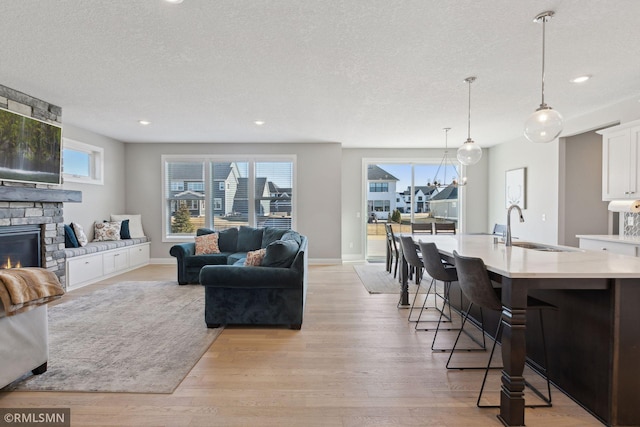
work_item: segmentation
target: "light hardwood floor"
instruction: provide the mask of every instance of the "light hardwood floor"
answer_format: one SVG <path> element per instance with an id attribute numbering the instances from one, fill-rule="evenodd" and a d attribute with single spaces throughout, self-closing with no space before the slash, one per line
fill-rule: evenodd
<path id="1" fill-rule="evenodd" d="M 498 409 L 478 409 L 475 405 L 482 375 L 480 371 L 447 371 L 444 366 L 449 355 L 430 351 L 432 332 L 416 332 L 406 318 L 407 310 L 396 308 L 398 295 L 371 295 L 367 293 L 351 265 L 337 266 L 311 266 L 309 274 L 309 288 L 303 326 L 300 331 L 277 328 L 227 327 L 173 394 L 80 393 L 64 392 L 0 392 L 0 407 L 71 407 L 72 426 L 340 426 L 501 426 L 496 417 Z M 526 426 L 600 426 L 599 422 L 561 393 L 554 389 L 554 408 L 526 409 Z M 67 294 L 66 299 L 123 280 L 175 280 L 175 266 L 155 266 L 143 268 Z M 498 397 L 499 377 L 497 372 L 490 377 L 489 397 Z M 469 355 L 480 363 L 488 355 L 476 352 Z"/>

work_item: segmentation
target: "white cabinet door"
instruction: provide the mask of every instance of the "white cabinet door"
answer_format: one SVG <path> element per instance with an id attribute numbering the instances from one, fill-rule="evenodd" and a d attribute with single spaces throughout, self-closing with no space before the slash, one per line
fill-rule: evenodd
<path id="1" fill-rule="evenodd" d="M 603 136 L 603 173 L 602 188 L 603 200 L 630 199 L 640 198 L 640 175 L 637 170 L 640 163 L 640 126 L 636 125 L 626 124 L 604 130 L 600 132 Z"/>
<path id="2" fill-rule="evenodd" d="M 148 264 L 150 255 L 149 250 L 149 244 L 143 244 L 145 245 L 136 246 L 129 249 L 129 261 L 131 267 Z"/>
<path id="3" fill-rule="evenodd" d="M 77 259 L 70 259 L 67 264 L 68 269 L 67 273 L 68 277 L 68 286 L 72 288 L 88 281 L 98 278 L 103 275 L 103 254 L 94 254 L 96 255 L 87 256 Z"/>
<path id="4" fill-rule="evenodd" d="M 121 250 L 107 252 L 103 254 L 104 271 L 104 275 L 106 275 L 122 270 L 129 268 L 129 254 L 128 249 L 119 249 Z"/>

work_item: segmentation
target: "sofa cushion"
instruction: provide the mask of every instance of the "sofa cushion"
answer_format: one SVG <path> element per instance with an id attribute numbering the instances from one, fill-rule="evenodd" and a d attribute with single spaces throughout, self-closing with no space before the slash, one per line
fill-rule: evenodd
<path id="1" fill-rule="evenodd" d="M 222 230 L 218 233 L 219 235 L 218 244 L 221 252 L 230 252 L 232 253 L 237 251 L 238 229 L 234 227 Z"/>
<path id="2" fill-rule="evenodd" d="M 298 243 L 292 239 L 287 240 L 279 240 L 274 242 L 267 246 L 265 256 L 262 262 L 262 266 L 271 267 L 278 267 L 289 268 L 291 265 L 300 247 Z"/>
<path id="3" fill-rule="evenodd" d="M 94 241 L 111 241 L 120 240 L 121 222 L 117 221 L 111 222 L 95 222 L 94 229 Z"/>
<path id="4" fill-rule="evenodd" d="M 247 254 L 246 252 L 237 252 L 229 254 L 228 255 L 228 256 L 226 264 L 229 265 L 236 265 L 238 261 L 242 261 L 243 262 L 239 265 L 244 265 L 244 259 L 246 258 Z"/>
<path id="5" fill-rule="evenodd" d="M 145 236 L 142 225 L 141 218 L 141 214 L 124 214 L 120 215 L 112 214 L 110 216 L 110 221 L 117 221 L 121 222 L 129 218 L 129 222 L 130 238 L 140 238 Z"/>
<path id="6" fill-rule="evenodd" d="M 129 224 L 130 220 L 126 219 L 121 222 L 121 224 L 120 235 L 121 239 L 130 239 L 131 237 L 130 232 L 130 228 Z"/>
<path id="7" fill-rule="evenodd" d="M 196 231 L 196 236 L 211 234 L 215 233 L 215 230 L 214 230 L 207 228 L 198 228 Z"/>
<path id="8" fill-rule="evenodd" d="M 287 230 L 283 235 L 281 239 L 279 240 L 294 240 L 298 245 L 302 245 L 302 240 L 301 236 L 298 232 L 291 230 Z"/>
<path id="9" fill-rule="evenodd" d="M 266 248 L 262 248 L 254 251 L 247 252 L 247 257 L 246 257 L 244 265 L 249 266 L 260 266 L 264 257 L 266 252 Z"/>
<path id="10" fill-rule="evenodd" d="M 261 248 L 266 248 L 270 244 L 277 240 L 281 240 L 282 236 L 289 230 L 272 227 L 268 226 L 263 229 L 263 234 L 262 239 Z"/>
<path id="11" fill-rule="evenodd" d="M 215 233 L 204 235 L 195 237 L 195 255 L 212 254 L 220 253 L 218 242 L 219 234 Z"/>
<path id="12" fill-rule="evenodd" d="M 88 239 L 84 231 L 83 227 L 79 224 L 75 223 L 71 223 L 71 225 L 73 229 L 80 247 L 86 246 L 88 242 Z"/>
<path id="13" fill-rule="evenodd" d="M 200 268 L 206 265 L 223 265 L 227 264 L 227 257 L 231 254 L 227 253 L 220 253 L 216 254 L 197 255 L 191 256 L 185 258 L 184 263 L 186 267 L 193 267 Z"/>
<path id="14" fill-rule="evenodd" d="M 65 248 L 78 248 L 79 244 L 75 234 L 71 226 L 66 224 L 64 225 L 65 237 Z"/>
<path id="15" fill-rule="evenodd" d="M 262 241 L 263 235 L 263 229 L 244 226 L 241 226 L 238 231 L 237 247 L 235 251 L 242 252 L 247 252 L 259 249 L 261 248 Z"/>

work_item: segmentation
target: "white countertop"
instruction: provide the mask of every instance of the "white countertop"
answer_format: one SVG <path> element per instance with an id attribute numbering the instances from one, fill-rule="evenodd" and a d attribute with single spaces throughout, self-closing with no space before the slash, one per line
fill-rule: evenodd
<path id="1" fill-rule="evenodd" d="M 604 241 L 608 242 L 621 243 L 635 245 L 640 245 L 640 238 L 631 236 L 611 235 L 576 235 L 577 238 L 582 239 L 586 239 Z"/>
<path id="2" fill-rule="evenodd" d="M 416 242 L 420 240 L 434 242 L 440 251 L 450 256 L 455 249 L 460 255 L 482 258 L 489 270 L 506 277 L 519 278 L 640 278 L 640 258 L 636 258 L 602 251 L 593 251 L 555 245 L 554 247 L 565 248 L 570 251 L 564 252 L 550 252 L 521 248 L 516 246 L 506 247 L 503 243 L 493 244 L 493 235 L 436 235 L 414 234 L 413 237 Z"/>

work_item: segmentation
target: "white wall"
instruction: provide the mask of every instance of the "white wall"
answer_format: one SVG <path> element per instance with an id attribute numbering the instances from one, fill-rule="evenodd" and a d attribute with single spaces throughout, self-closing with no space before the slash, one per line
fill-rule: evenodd
<path id="1" fill-rule="evenodd" d="M 297 230 L 308 237 L 310 261 L 316 263 L 339 263 L 341 258 L 341 231 L 340 226 L 341 198 L 341 145 L 336 143 L 264 144 L 159 144 L 130 144 L 125 147 L 125 166 L 127 173 L 126 206 L 127 213 L 142 213 L 144 231 L 151 239 L 151 254 L 152 262 L 173 261 L 169 254 L 172 243 L 162 241 L 163 220 L 162 215 L 162 187 L 161 158 L 163 154 L 274 155 L 296 155 L 297 172 L 296 177 L 297 213 Z"/>
<path id="2" fill-rule="evenodd" d="M 69 190 L 77 190 L 82 192 L 82 203 L 64 203 L 64 223 L 76 222 L 82 225 L 89 239 L 93 239 L 93 225 L 95 221 L 109 220 L 111 213 L 122 213 L 125 208 L 125 188 L 126 177 L 124 163 L 125 144 L 116 140 L 79 128 L 64 124 L 63 129 L 63 137 L 104 148 L 104 185 L 83 184 L 71 182 L 65 182 L 61 188 Z"/>
<path id="3" fill-rule="evenodd" d="M 438 163 L 442 158 L 444 150 L 436 149 L 342 149 L 342 254 L 343 260 L 363 260 L 365 256 L 366 234 L 366 190 L 364 182 L 363 159 L 369 159 L 389 163 L 412 160 L 418 162 L 429 161 Z M 462 187 L 461 194 L 466 194 L 467 203 L 462 205 L 462 220 L 466 223 L 463 232 L 486 232 L 487 216 L 487 163 L 486 152 L 480 162 L 467 168 L 466 175 L 470 181 L 466 187 Z"/>

